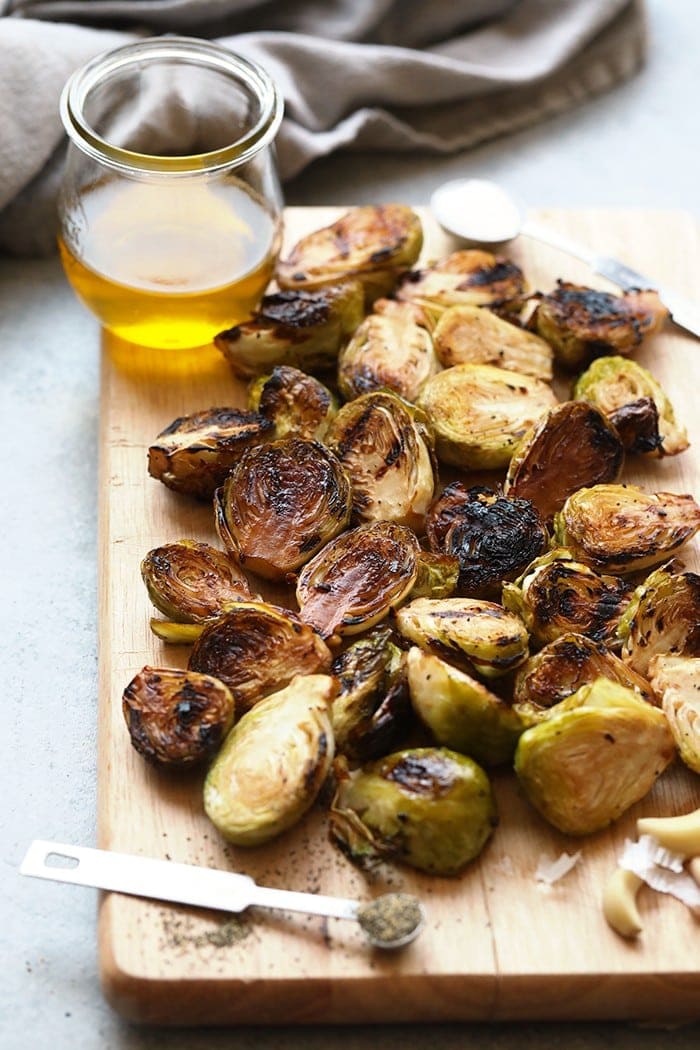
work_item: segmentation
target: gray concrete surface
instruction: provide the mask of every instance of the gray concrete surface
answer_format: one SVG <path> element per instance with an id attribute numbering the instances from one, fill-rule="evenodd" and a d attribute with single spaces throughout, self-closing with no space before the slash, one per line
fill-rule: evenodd
<path id="1" fill-rule="evenodd" d="M 478 1047 L 482 1050 L 652 1050 L 694 1050 L 700 1041 L 699 1025 L 659 1030 L 624 1024 L 535 1024 L 280 1030 L 275 1028 L 185 1031 L 138 1030 L 121 1022 L 102 1001 L 96 976 L 95 893 L 20 878 L 15 870 L 30 839 L 38 837 L 90 844 L 95 840 L 96 606 L 96 507 L 98 327 L 72 297 L 55 260 L 24 262 L 0 260 L 0 378 L 3 462 L 0 558 L 4 729 L 0 735 L 2 887 L 0 933 L 0 1050 L 151 1050 L 211 1050 L 215 1048 L 315 1050 L 329 1046 L 352 1050 L 370 1043 L 380 1050 L 453 1050 Z M 344 203 L 394 199 L 423 204 L 440 180 L 464 173 L 498 178 L 536 205 L 681 207 L 699 214 L 697 180 L 700 8 L 693 0 L 651 0 L 651 55 L 647 67 L 635 80 L 565 116 L 456 158 L 339 156 L 320 163 L 288 187 L 288 203 Z M 699 954 L 697 936 L 689 948 Z"/>

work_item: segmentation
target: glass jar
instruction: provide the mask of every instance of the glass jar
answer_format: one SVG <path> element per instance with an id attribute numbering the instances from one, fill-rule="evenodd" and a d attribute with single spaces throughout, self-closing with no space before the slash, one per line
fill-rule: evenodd
<path id="1" fill-rule="evenodd" d="M 107 329 L 133 344 L 162 348 L 190 348 L 211 343 L 212 336 L 250 316 L 271 277 L 280 247 L 282 200 L 272 143 L 282 118 L 282 102 L 269 75 L 257 65 L 208 41 L 176 37 L 163 37 L 124 46 L 95 58 L 71 76 L 61 98 L 61 117 L 71 139 L 59 201 L 59 249 L 67 277 L 77 294 Z"/>

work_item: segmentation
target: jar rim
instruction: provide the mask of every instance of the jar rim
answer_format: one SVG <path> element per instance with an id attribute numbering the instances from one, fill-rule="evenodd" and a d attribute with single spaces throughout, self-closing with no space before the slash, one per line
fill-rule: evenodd
<path id="1" fill-rule="evenodd" d="M 169 175 L 203 174 L 246 163 L 275 137 L 283 116 L 283 101 L 270 75 L 258 64 L 237 53 L 205 40 L 181 36 L 167 36 L 128 44 L 101 53 L 74 72 L 64 86 L 60 101 L 60 115 L 67 134 L 77 147 L 97 161 L 122 171 Z M 188 59 L 194 64 L 208 67 L 239 78 L 257 97 L 260 103 L 260 115 L 255 124 L 239 138 L 228 145 L 211 151 L 181 156 L 157 156 L 134 151 L 111 143 L 97 133 L 84 117 L 84 105 L 89 94 L 104 76 L 153 59 Z"/>

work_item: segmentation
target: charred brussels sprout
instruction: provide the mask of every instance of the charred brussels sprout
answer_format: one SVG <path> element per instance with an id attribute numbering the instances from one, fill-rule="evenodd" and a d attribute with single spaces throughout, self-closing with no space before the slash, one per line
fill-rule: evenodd
<path id="1" fill-rule="evenodd" d="M 505 583 L 503 590 L 503 604 L 523 619 L 534 641 L 540 646 L 570 632 L 582 634 L 596 641 L 615 646 L 617 639 L 617 628 L 621 617 L 628 604 L 631 592 L 630 585 L 614 576 L 601 575 L 589 566 L 576 560 L 569 550 L 555 548 L 532 563 L 515 583 Z"/>
<path id="2" fill-rule="evenodd" d="M 700 656 L 700 576 L 692 572 L 675 574 L 662 568 L 655 571 L 636 590 L 620 622 L 618 632 L 623 641 L 622 658 L 629 666 L 642 675 L 647 675 L 652 658 L 658 655 Z"/>
<path id="3" fill-rule="evenodd" d="M 469 756 L 486 767 L 512 760 L 516 744 L 524 725 L 519 716 L 508 704 L 492 693 L 481 683 L 435 656 L 414 647 L 409 650 L 407 660 L 409 692 L 414 711 L 432 734 L 437 743 Z"/>
<path id="4" fill-rule="evenodd" d="M 258 575 L 275 580 L 283 580 L 307 561 L 348 525 L 352 509 L 352 492 L 347 475 L 336 457 L 318 442 L 288 438 L 249 450 L 215 496 L 215 521 L 221 540 L 241 562 Z"/>
<path id="5" fill-rule="evenodd" d="M 446 486 L 430 506 L 426 515 L 426 533 L 431 550 L 436 553 L 444 552 L 446 537 L 450 527 L 460 516 L 463 508 L 471 499 L 481 495 L 488 497 L 494 495 L 493 490 L 485 487 L 471 486 L 461 481 L 455 481 Z"/>
<path id="6" fill-rule="evenodd" d="M 487 364 L 508 369 L 546 381 L 552 380 L 552 363 L 553 353 L 549 344 L 537 335 L 503 319 L 485 307 L 465 305 L 451 307 L 444 312 L 437 323 L 433 337 L 436 352 L 440 362 L 445 368 L 460 364 Z"/>
<path id="7" fill-rule="evenodd" d="M 448 658 L 465 657 L 476 671 L 484 677 L 497 677 L 507 673 L 523 663 L 528 654 L 528 635 L 522 620 L 495 603 L 464 598 L 450 598 L 439 600 L 421 598 L 413 601 L 396 612 L 396 622 L 398 629 L 403 636 L 422 648 L 433 651 Z"/>
<path id="8" fill-rule="evenodd" d="M 693 772 L 700 773 L 700 659 L 696 657 L 660 656 L 653 658 L 649 671 L 652 684 L 661 699 L 662 709 L 666 716 L 670 730 L 682 760 Z"/>
<path id="9" fill-rule="evenodd" d="M 325 638 L 356 634 L 378 623 L 409 594 L 417 578 L 420 548 L 415 534 L 405 527 L 386 522 L 375 522 L 348 531 L 330 543 L 300 571 L 296 593 L 302 620 L 311 625 Z"/>
<path id="10" fill-rule="evenodd" d="M 623 464 L 624 450 L 619 435 L 603 414 L 593 406 L 579 401 L 567 401 L 553 408 L 524 436 L 514 452 L 508 470 L 504 491 L 513 497 L 530 500 L 549 523 L 571 494 L 583 487 L 617 480 Z"/>
<path id="11" fill-rule="evenodd" d="M 296 678 L 285 688 L 269 696 L 244 715 L 230 733 L 210 769 L 204 785 L 204 806 L 206 814 L 223 836 L 236 845 L 254 846 L 268 841 L 297 823 L 314 802 L 327 776 L 333 759 L 334 745 L 329 708 L 338 685 L 328 675 L 304 675 Z"/>
<path id="12" fill-rule="evenodd" d="M 428 416 L 435 431 L 437 454 L 443 462 L 464 468 L 495 469 L 506 467 L 519 441 L 536 420 L 556 403 L 555 395 L 548 385 L 532 377 L 487 365 L 464 364 L 452 367 L 433 376 L 423 387 L 418 402 Z"/>
<path id="13" fill-rule="evenodd" d="M 422 249 L 423 235 L 420 219 L 409 207 L 397 204 L 353 208 L 331 225 L 305 236 L 294 246 L 287 259 L 278 263 L 276 275 L 279 286 L 288 289 L 314 289 L 351 277 L 362 283 L 367 303 L 392 291 L 401 273 L 415 263 Z"/>
<path id="14" fill-rule="evenodd" d="M 570 548 L 573 554 L 603 571 L 629 573 L 652 567 L 676 553 L 700 528 L 700 508 L 691 495 L 662 492 L 651 494 L 631 485 L 599 484 L 572 494 L 555 517 L 554 529 L 555 539 L 560 545 Z"/>
<path id="15" fill-rule="evenodd" d="M 330 427 L 326 441 L 347 471 L 352 484 L 355 516 L 364 521 L 389 521 L 412 528 L 418 532 L 423 531 L 426 511 L 434 495 L 435 483 L 431 439 L 420 412 L 392 392 L 376 392 L 362 396 L 342 407 Z"/>
<path id="16" fill-rule="evenodd" d="M 191 670 L 214 675 L 229 687 L 234 697 L 238 711 L 247 711 L 264 697 L 286 685 L 297 675 L 309 675 L 329 669 L 332 659 L 330 651 L 316 632 L 289 612 L 261 602 L 240 602 L 214 623 L 205 628 L 191 653 L 189 664 Z"/>
<path id="17" fill-rule="evenodd" d="M 271 374 L 261 377 L 253 382 L 249 390 L 249 407 L 274 423 L 274 438 L 296 437 L 311 440 L 322 440 L 337 409 L 335 400 L 329 389 L 318 380 L 291 366 L 281 365 L 274 368 Z"/>
<path id="18" fill-rule="evenodd" d="M 247 448 L 266 440 L 271 434 L 273 427 L 270 421 L 261 415 L 229 408 L 213 408 L 177 419 L 158 435 L 155 442 L 148 450 L 148 473 L 172 490 L 202 499 L 210 499 Z"/>
<path id="19" fill-rule="evenodd" d="M 141 574 L 153 605 L 166 616 L 178 623 L 197 624 L 219 616 L 231 602 L 252 598 L 247 580 L 237 565 L 224 553 L 208 544 L 186 539 L 151 550 L 141 562 Z"/>
<path id="20" fill-rule="evenodd" d="M 216 335 L 214 342 L 238 377 L 245 379 L 267 373 L 277 365 L 286 365 L 309 371 L 335 368 L 339 348 L 364 317 L 364 299 L 362 287 L 358 282 L 350 281 L 311 291 L 283 291 L 264 297 L 259 309 L 250 320 Z"/>
<path id="21" fill-rule="evenodd" d="M 190 766 L 209 758 L 218 748 L 234 721 L 234 698 L 224 683 L 209 675 L 174 669 L 159 669 L 146 666 L 132 680 L 123 692 L 122 708 L 133 746 L 147 761 L 164 766 Z"/>
<path id="22" fill-rule="evenodd" d="M 482 851 L 497 822 L 496 807 L 487 774 L 471 759 L 445 748 L 416 748 L 389 755 L 342 779 L 331 808 L 330 836 L 333 842 L 357 865 L 364 868 L 370 867 L 384 859 L 395 860 L 430 874 L 447 875 L 457 874 Z"/>
<path id="23" fill-rule="evenodd" d="M 649 371 L 635 361 L 619 356 L 609 356 L 596 359 L 577 381 L 574 387 L 573 397 L 593 403 L 620 429 L 632 419 L 637 418 L 637 426 L 631 429 L 637 440 L 631 442 L 630 451 L 655 452 L 665 455 L 674 455 L 685 450 L 689 444 L 686 429 L 676 421 L 674 409 L 665 393 Z M 630 411 L 633 407 L 650 400 L 655 408 L 656 434 L 645 428 L 644 421 L 650 418 L 648 412 L 635 415 Z"/>
<path id="24" fill-rule="evenodd" d="M 640 698 L 629 689 L 605 679 L 598 679 L 564 700 L 550 716 L 524 732 L 519 740 L 515 757 L 515 771 L 528 799 L 547 821 L 566 834 L 586 835 L 606 827 L 644 796 L 674 757 L 675 747 L 663 713 Z"/>
<path id="25" fill-rule="evenodd" d="M 650 398 L 642 398 L 636 401 L 629 403 L 610 413 L 608 417 L 611 423 L 615 428 L 626 451 L 634 453 L 649 453 L 658 452 L 661 446 L 661 437 L 659 433 L 659 425 L 658 412 L 654 401 Z"/>
<path id="26" fill-rule="evenodd" d="M 406 275 L 397 292 L 398 299 L 419 304 L 431 315 L 437 319 L 447 308 L 462 305 L 479 307 L 506 304 L 512 300 L 520 308 L 522 296 L 525 290 L 525 279 L 520 267 L 511 260 L 477 249 L 467 249 L 455 252 L 426 269 L 412 272 Z"/>

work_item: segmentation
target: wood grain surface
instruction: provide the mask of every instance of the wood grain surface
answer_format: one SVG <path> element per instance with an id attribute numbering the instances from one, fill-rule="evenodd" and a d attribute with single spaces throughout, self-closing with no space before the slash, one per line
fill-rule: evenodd
<path id="1" fill-rule="evenodd" d="M 152 610 L 138 572 L 141 559 L 154 546 L 186 537 L 216 542 L 211 509 L 177 496 L 146 475 L 146 449 L 157 433 L 177 416 L 214 405 L 244 406 L 245 393 L 216 350 L 160 355 L 104 337 L 101 420 L 99 843 L 100 847 L 249 873 L 262 884 L 369 899 L 389 887 L 418 893 L 427 907 L 428 927 L 411 947 L 393 955 L 370 950 L 354 923 L 259 911 L 238 917 L 110 894 L 101 898 L 99 922 L 100 961 L 104 992 L 116 1010 L 133 1020 L 169 1024 L 268 1024 L 509 1019 L 633 1019 L 677 1021 L 700 1016 L 700 926 L 681 903 L 643 888 L 638 899 L 646 927 L 637 942 L 623 941 L 607 927 L 599 907 L 602 886 L 639 815 L 682 813 L 700 805 L 700 778 L 674 765 L 647 798 L 606 831 L 581 839 L 568 838 L 547 825 L 523 800 L 512 773 L 493 776 L 501 823 L 480 859 L 457 878 L 435 878 L 396 868 L 367 878 L 356 871 L 327 841 L 325 813 L 319 805 L 300 826 L 264 847 L 249 850 L 227 846 L 202 812 L 201 775 L 174 776 L 151 769 L 131 747 L 121 710 L 121 691 L 142 665 L 185 666 L 189 649 L 163 645 L 148 630 Z M 674 212 L 540 212 L 537 217 L 693 297 L 700 274 L 697 232 L 690 218 Z M 689 429 L 692 448 L 681 456 L 658 461 L 627 460 L 624 478 L 652 489 L 700 493 L 700 409 L 700 343 L 669 325 L 637 355 L 662 383 Z M 574 259 L 522 239 L 508 247 L 535 287 L 547 291 L 558 277 L 606 287 Z M 339 209 L 313 208 L 286 211 L 286 244 L 337 217 Z M 582 850 L 580 862 L 563 880 L 549 887 L 534 879 L 539 861 Z M 443 255 L 455 246 L 425 212 L 425 260 Z M 700 568 L 697 540 L 683 555 L 687 568 Z"/>

